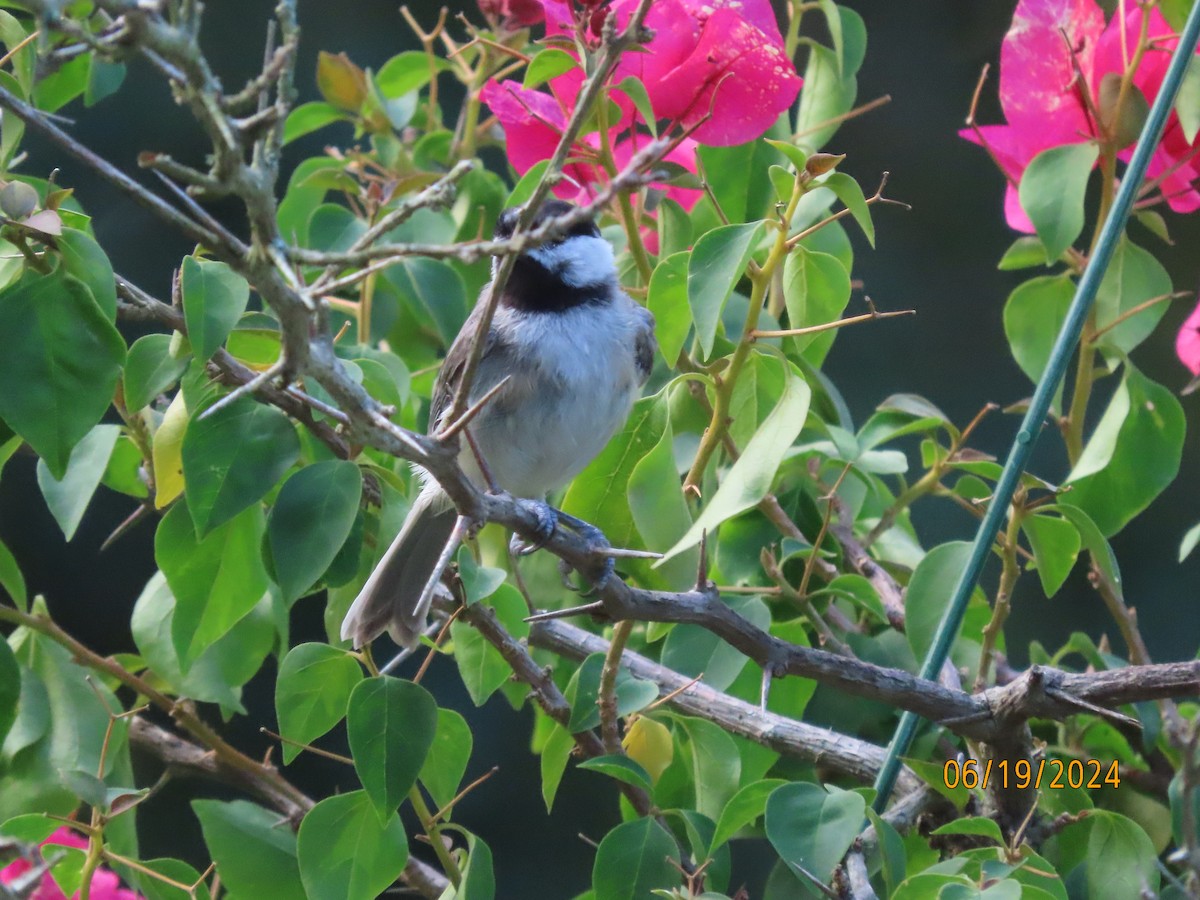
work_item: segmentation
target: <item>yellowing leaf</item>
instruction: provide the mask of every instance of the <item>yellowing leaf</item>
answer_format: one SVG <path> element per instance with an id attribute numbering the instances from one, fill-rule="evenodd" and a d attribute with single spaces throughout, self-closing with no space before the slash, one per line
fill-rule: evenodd
<path id="1" fill-rule="evenodd" d="M 181 451 L 183 438 L 188 422 L 188 415 L 182 391 L 179 391 L 168 407 L 154 437 L 152 456 L 156 490 L 155 503 L 156 509 L 163 509 L 182 493 L 184 486 Z"/>
<path id="2" fill-rule="evenodd" d="M 319 55 L 316 77 L 318 88 L 326 101 L 337 108 L 350 112 L 357 112 L 367 95 L 367 85 L 366 76 L 362 69 L 351 62 L 344 52 L 336 55 L 322 51 Z"/>
<path id="3" fill-rule="evenodd" d="M 640 715 L 630 725 L 622 741 L 623 746 L 628 756 L 643 767 L 655 783 L 672 762 L 674 753 L 673 739 L 668 728 L 661 723 Z"/>

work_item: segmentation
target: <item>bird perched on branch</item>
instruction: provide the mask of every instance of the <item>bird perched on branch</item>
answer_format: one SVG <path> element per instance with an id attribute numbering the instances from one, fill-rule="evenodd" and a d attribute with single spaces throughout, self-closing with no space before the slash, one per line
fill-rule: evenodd
<path id="1" fill-rule="evenodd" d="M 473 405 L 501 382 L 505 382 L 467 427 L 470 440 L 463 443 L 458 462 L 476 483 L 489 484 L 471 443 L 477 449 L 495 486 L 516 496 L 539 501 L 540 540 L 549 539 L 561 515 L 543 502 L 547 493 L 565 485 L 594 458 L 623 423 L 649 375 L 656 346 L 653 316 L 629 297 L 619 285 L 612 248 L 592 220 L 584 220 L 561 237 L 520 253 L 499 299 L 468 397 Z M 401 529 L 352 604 L 341 626 L 341 637 L 361 648 L 385 630 L 402 646 L 415 646 L 424 628 L 435 584 L 431 583 L 440 556 L 453 535 L 457 514 L 449 498 L 434 480 L 428 476 Z M 468 359 L 489 284 L 450 348 L 433 389 L 429 432 L 444 427 Z M 534 220 L 533 229 L 574 209 L 569 203 L 552 199 L 541 206 Z M 511 238 L 521 210 L 508 208 L 498 217 L 495 239 Z M 540 543 L 515 545 L 518 552 L 532 552 Z M 564 517 L 564 524 L 587 527 Z"/>

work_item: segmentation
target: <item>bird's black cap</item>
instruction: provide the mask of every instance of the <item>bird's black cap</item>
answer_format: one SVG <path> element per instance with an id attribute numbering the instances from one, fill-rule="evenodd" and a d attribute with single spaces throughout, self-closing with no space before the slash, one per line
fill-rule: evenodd
<path id="1" fill-rule="evenodd" d="M 532 228 L 536 229 L 548 221 L 561 216 L 576 208 L 572 203 L 552 198 L 541 205 L 532 223 Z M 495 240 L 504 240 L 512 236 L 522 211 L 521 207 L 512 207 L 504 210 L 498 218 L 494 234 Z M 600 237 L 600 232 L 594 221 L 586 219 L 572 226 L 562 238 L 557 239 L 555 243 L 567 237 L 576 236 L 585 236 Z"/>

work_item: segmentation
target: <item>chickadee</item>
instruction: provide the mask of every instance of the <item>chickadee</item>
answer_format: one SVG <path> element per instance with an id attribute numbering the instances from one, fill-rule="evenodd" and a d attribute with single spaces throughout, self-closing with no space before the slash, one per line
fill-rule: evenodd
<path id="1" fill-rule="evenodd" d="M 571 481 L 601 450 L 626 419 L 650 372 L 656 347 L 653 315 L 633 301 L 619 286 L 612 248 L 592 220 L 575 225 L 565 236 L 520 254 L 496 309 L 471 389 L 471 404 L 508 376 L 510 380 L 467 427 L 496 486 L 518 497 L 544 502 L 545 495 Z M 414 647 L 424 629 L 432 593 L 424 590 L 454 527 L 457 511 L 435 480 L 428 477 L 402 528 L 355 599 L 342 624 L 341 637 L 361 648 L 387 629 L 400 646 Z M 478 303 L 450 348 L 433 388 L 429 432 L 443 425 L 463 372 L 482 307 Z M 458 462 L 475 483 L 487 484 L 469 443 L 465 441 Z M 539 208 L 533 227 L 571 211 L 572 204 L 552 199 Z M 511 238 L 521 210 L 508 208 L 497 220 L 495 239 Z M 549 517 L 547 533 L 553 530 L 553 515 Z"/>

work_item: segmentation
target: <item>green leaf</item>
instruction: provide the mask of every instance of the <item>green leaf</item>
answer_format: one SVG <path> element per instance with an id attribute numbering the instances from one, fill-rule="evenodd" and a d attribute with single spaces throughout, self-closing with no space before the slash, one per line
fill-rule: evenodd
<path id="1" fill-rule="evenodd" d="M 552 811 L 553 803 L 568 760 L 575 746 L 572 735 L 564 728 L 554 723 L 551 729 L 550 735 L 541 751 L 540 768 L 542 783 L 542 796 L 548 814 Z"/>
<path id="2" fill-rule="evenodd" d="M 468 307 L 465 284 L 460 274 L 448 264 L 437 260 L 414 257 L 384 269 L 383 275 L 414 310 L 430 319 L 446 346 L 449 346 L 466 320 Z"/>
<path id="3" fill-rule="evenodd" d="M 1143 829 L 1127 817 L 1105 810 L 1095 810 L 1089 818 L 1091 826 L 1083 868 L 1086 874 L 1089 896 L 1111 898 L 1138 898 L 1156 894 L 1159 886 L 1159 872 L 1155 864 L 1157 854 L 1153 844 Z"/>
<path id="4" fill-rule="evenodd" d="M 510 207 L 522 206 L 526 203 L 540 183 L 549 164 L 549 160 L 542 160 L 535 164 L 520 178 L 507 199 L 505 206 Z"/>
<path id="5" fill-rule="evenodd" d="M 578 764 L 578 768 L 587 770 L 599 772 L 617 780 L 634 786 L 650 792 L 652 788 L 651 778 L 642 766 L 627 756 L 619 754 L 615 754 L 586 759 Z"/>
<path id="6" fill-rule="evenodd" d="M 356 771 L 382 822 L 392 815 L 415 782 L 434 738 L 437 726 L 437 706 L 431 695 L 419 685 L 384 675 L 365 680 L 356 687 L 350 696 L 347 718 L 348 737 Z"/>
<path id="7" fill-rule="evenodd" d="M 60 778 L 64 785 L 69 790 L 85 803 L 103 812 L 107 812 L 107 789 L 103 781 L 89 772 L 76 769 L 74 770 L 60 770 Z"/>
<path id="8" fill-rule="evenodd" d="M 627 489 L 629 509 L 645 548 L 655 550 L 672 546 L 693 523 L 681 487 L 674 454 L 674 436 L 669 421 L 658 444 L 636 464 L 630 474 Z M 674 590 L 686 590 L 694 584 L 699 550 L 678 556 L 660 570 L 650 570 L 650 575 L 660 577 L 664 587 Z"/>
<path id="9" fill-rule="evenodd" d="M 445 808 L 457 793 L 471 755 L 473 738 L 470 728 L 463 716 L 454 710 L 439 708 L 437 712 L 437 724 L 432 745 L 418 776 L 438 807 Z"/>
<path id="10" fill-rule="evenodd" d="M 862 229 L 870 245 L 875 247 L 875 231 L 869 207 L 861 187 L 855 179 L 843 172 L 834 172 L 819 185 L 833 191 L 846 207 Z"/>
<path id="11" fill-rule="evenodd" d="M 602 840 L 597 850 L 593 869 L 592 882 L 595 900 L 644 900 L 654 889 L 679 886 L 682 876 L 676 865 L 680 860 L 678 846 L 667 831 L 652 818 L 640 818 L 616 826 Z"/>
<path id="12" fill-rule="evenodd" d="M 495 879 L 492 853 L 487 844 L 478 836 L 453 826 L 463 833 L 467 840 L 467 862 L 462 868 L 462 881 L 454 895 L 454 900 L 493 900 L 495 893 Z"/>
<path id="13" fill-rule="evenodd" d="M 50 510 L 68 542 L 72 540 L 88 505 L 105 472 L 121 429 L 116 425 L 97 425 L 71 451 L 66 471 L 60 480 L 53 476 L 44 460 L 39 459 L 37 467 L 38 484 Z"/>
<path id="14" fill-rule="evenodd" d="M 551 47 L 540 51 L 532 58 L 526 68 L 523 83 L 524 88 L 532 89 L 578 66 L 578 61 L 562 49 Z"/>
<path id="15" fill-rule="evenodd" d="M 6 640 L 0 640 L 0 745 L 2 745 L 16 719 L 21 686 L 21 671 L 12 650 Z"/>
<path id="16" fill-rule="evenodd" d="M 43 458 L 55 478 L 63 478 L 72 448 L 98 423 L 111 402 L 125 352 L 125 343 L 82 282 L 59 271 L 43 276 L 28 271 L 18 282 L 0 290 L 0 332 L 5 338 L 5 352 L 0 355 L 0 417 Z"/>
<path id="17" fill-rule="evenodd" d="M 1044 246 L 1047 260 L 1057 260 L 1081 233 L 1084 222 L 1084 197 L 1089 177 L 1098 155 L 1098 148 L 1094 142 L 1057 146 L 1043 151 L 1034 157 L 1022 176 L 1018 192 L 1021 206 L 1028 216 Z"/>
<path id="18" fill-rule="evenodd" d="M 967 835 L 987 837 L 1001 846 L 1007 845 L 1000 827 L 994 820 L 984 817 L 975 816 L 956 819 L 935 829 L 931 834 L 938 835 Z"/>
<path id="19" fill-rule="evenodd" d="M 511 668 L 496 649 L 475 628 L 456 620 L 451 625 L 451 635 L 454 646 L 454 657 L 465 687 L 476 706 L 482 706 L 491 695 L 508 681 L 512 672 Z M 529 635 L 529 625 L 522 620 L 528 613 L 528 609 L 519 591 L 511 585 L 502 585 L 489 601 L 501 622 L 513 637 L 520 639 Z"/>
<path id="20" fill-rule="evenodd" d="M 221 802 L 214 800 L 194 800 L 191 805 L 201 825 L 205 841 L 223 885 L 234 897 L 270 897 L 274 900 L 306 900 L 296 855 L 297 840 L 291 829 L 281 822 L 278 814 L 246 801 Z"/>
<path id="21" fill-rule="evenodd" d="M 249 299 L 249 287 L 245 279 L 223 263 L 190 256 L 184 258 L 181 273 L 181 287 L 186 327 L 189 340 L 198 359 L 207 361 L 222 344 L 245 310 Z"/>
<path id="22" fill-rule="evenodd" d="M 849 272 L 843 263 L 832 255 L 799 247 L 789 255 L 784 264 L 783 285 L 789 328 L 803 328 L 832 322 L 840 318 L 851 297 L 851 281 Z M 819 368 L 838 334 L 837 329 L 789 338 L 790 345 L 812 365 Z"/>
<path id="23" fill-rule="evenodd" d="M 398 815 L 393 812 L 381 824 L 365 791 L 353 791 L 322 800 L 306 814 L 300 826 L 297 841 L 300 875 L 309 900 L 372 900 L 384 892 L 403 870 L 408 858 L 407 839 Z"/>
<path id="24" fill-rule="evenodd" d="M 687 292 L 698 341 L 705 357 L 711 354 L 724 305 L 744 273 L 762 228 L 761 221 L 744 224 L 720 226 L 705 234 L 697 241 L 688 260 Z"/>
<path id="25" fill-rule="evenodd" d="M 802 137 L 797 140 L 803 149 L 812 152 L 824 146 L 840 126 L 839 117 L 851 109 L 857 94 L 857 82 L 845 56 L 841 60 L 835 51 L 813 43 L 803 77 L 805 89 L 801 91 L 795 132 Z M 851 12 L 842 6 L 839 11 L 843 16 L 843 39 L 845 40 L 846 13 Z M 861 31 L 861 18 L 857 23 Z"/>
<path id="26" fill-rule="evenodd" d="M 264 526 L 261 510 L 252 507 L 201 539 L 197 538 L 186 504 L 176 503 L 159 524 L 155 537 L 155 558 L 177 601 L 172 627 L 172 639 L 185 674 L 195 659 L 253 609 L 267 590 L 269 583 L 262 561 L 260 547 Z"/>
<path id="27" fill-rule="evenodd" d="M 921 780 L 947 799 L 961 812 L 965 807 L 971 796 L 971 790 L 964 785 L 963 779 L 959 778 L 952 786 L 948 783 L 944 766 L 937 763 L 913 758 L 905 758 L 904 762 Z"/>
<path id="28" fill-rule="evenodd" d="M 1046 512 L 1057 511 L 1074 524 L 1080 533 L 1082 546 L 1088 550 L 1091 556 L 1116 590 L 1120 596 L 1122 592 L 1122 580 L 1116 557 L 1109 543 L 1091 518 L 1084 510 L 1066 503 L 1061 503 L 1047 508 Z"/>
<path id="29" fill-rule="evenodd" d="M 1181 563 L 1187 558 L 1200 542 L 1200 523 L 1197 523 L 1186 532 L 1180 544 L 1178 557 L 1178 561 Z"/>
<path id="30" fill-rule="evenodd" d="M 897 886 L 906 878 L 907 856 L 903 839 L 894 826 L 883 819 L 872 809 L 867 808 L 868 819 L 875 828 L 878 839 L 877 851 L 880 859 L 882 871 L 887 892 L 886 896 L 891 896 Z"/>
<path id="31" fill-rule="evenodd" d="M 305 135 L 318 130 L 336 121 L 349 119 L 348 115 L 330 104 L 322 101 L 313 101 L 298 105 L 288 114 L 283 133 L 283 144 L 285 145 Z"/>
<path id="32" fill-rule="evenodd" d="M 0 588 L 6 593 L 16 607 L 26 611 L 28 607 L 28 597 L 26 585 L 18 564 L 8 547 L 0 541 Z"/>
<path id="33" fill-rule="evenodd" d="M 187 501 L 198 535 L 203 536 L 259 501 L 270 491 L 299 456 L 300 446 L 293 425 L 286 415 L 277 409 L 243 397 L 205 417 L 195 416 L 188 424 L 182 447 L 182 461 Z"/>
<path id="34" fill-rule="evenodd" d="M 720 523 L 756 505 L 769 491 L 777 470 L 805 422 L 811 397 L 811 389 L 793 370 L 788 376 L 778 403 L 746 446 L 742 454 L 726 474 L 719 487 L 683 538 L 671 548 L 657 565 L 698 543 L 704 531 L 714 533 Z"/>
<path id="35" fill-rule="evenodd" d="M 732 838 L 743 828 L 753 824 L 764 813 L 769 796 L 779 787 L 787 783 L 781 779 L 763 779 L 746 785 L 736 792 L 725 805 L 717 822 L 714 834 L 708 850 L 709 855 Z"/>
<path id="36" fill-rule="evenodd" d="M 905 595 L 906 619 L 906 637 L 917 661 L 924 660 L 933 642 L 934 635 L 959 576 L 965 567 L 970 551 L 970 543 L 961 541 L 942 544 L 929 551 L 914 570 Z"/>
<path id="37" fill-rule="evenodd" d="M 207 885 L 201 879 L 201 875 L 191 866 L 181 860 L 170 858 L 139 860 L 142 866 L 179 884 L 186 885 L 198 885 L 193 892 L 174 887 L 166 882 L 145 874 L 138 877 L 137 886 L 145 900 L 210 900 L 211 895 Z"/>
<path id="38" fill-rule="evenodd" d="M 601 722 L 597 702 L 599 694 L 599 685 L 604 658 L 602 653 L 595 653 L 588 656 L 574 673 L 564 693 L 572 708 L 567 730 L 572 734 L 598 727 Z M 634 677 L 623 667 L 617 674 L 616 691 L 618 714 L 624 716 L 642 709 L 658 697 L 658 686 L 652 682 Z"/>
<path id="39" fill-rule="evenodd" d="M 1172 290 L 1171 277 L 1159 261 L 1149 252 L 1123 236 L 1117 247 L 1098 289 L 1095 304 L 1097 327 L 1102 329 L 1113 323 L 1119 316 L 1131 313 L 1139 304 L 1158 298 L 1164 298 L 1131 316 L 1102 334 L 1099 341 L 1101 348 L 1127 354 L 1148 337 L 1165 314 L 1169 305 L 1166 301 Z"/>
<path id="40" fill-rule="evenodd" d="M 669 365 L 673 368 L 683 348 L 692 326 L 691 308 L 688 301 L 687 273 L 691 252 L 682 250 L 661 260 L 652 273 L 647 296 L 647 307 L 655 316 L 655 332 L 660 352 Z"/>
<path id="41" fill-rule="evenodd" d="M 997 266 L 1000 271 L 1010 271 L 1039 266 L 1048 265 L 1045 248 L 1040 240 L 1034 236 L 1023 236 L 1016 239 L 1006 251 Z"/>
<path id="42" fill-rule="evenodd" d="M 688 735 L 687 748 L 690 752 L 690 765 L 695 792 L 695 810 L 715 820 L 737 790 L 741 775 L 741 762 L 734 739 L 720 727 L 704 719 L 679 716 L 675 718 Z"/>
<path id="43" fill-rule="evenodd" d="M 614 87 L 626 95 L 633 103 L 642 117 L 643 122 L 654 137 L 658 136 L 657 123 L 652 104 L 644 84 L 636 77 L 631 75 L 626 77 Z"/>
<path id="44" fill-rule="evenodd" d="M 362 475 L 354 463 L 342 460 L 326 460 L 304 467 L 285 481 L 268 518 L 267 533 L 277 582 L 283 592 L 284 600 L 289 603 L 302 596 L 314 585 L 336 557 L 349 534 L 357 513 L 362 492 Z"/>
<path id="45" fill-rule="evenodd" d="M 431 58 L 423 51 L 405 51 L 394 56 L 385 63 L 375 75 L 375 82 L 385 97 L 395 98 L 424 87 L 439 73 L 450 70 L 452 66 L 449 61 L 436 56 Z"/>
<path id="46" fill-rule="evenodd" d="M 1064 502 L 1085 510 L 1106 537 L 1119 531 L 1174 481 L 1179 469 L 1186 426 L 1182 407 L 1172 392 L 1147 378 L 1127 361 L 1125 376 L 1068 479 L 1073 488 Z"/>
<path id="47" fill-rule="evenodd" d="M 768 799 L 765 812 L 766 834 L 771 844 L 789 866 L 802 868 L 827 884 L 832 873 L 861 829 L 867 804 L 861 794 L 829 786 L 800 782 L 786 784 L 776 789 Z"/>
<path id="48" fill-rule="evenodd" d="M 704 627 L 692 624 L 677 624 L 668 635 L 663 647 L 661 659 L 662 664 L 688 677 L 703 676 L 702 682 L 719 691 L 724 691 L 732 685 L 748 662 L 748 657 Z M 771 624 L 771 614 L 764 602 L 756 597 L 728 598 L 729 606 L 760 629 L 767 630 Z"/>
<path id="49" fill-rule="evenodd" d="M 172 353 L 173 337 L 166 334 L 151 334 L 138 339 L 129 349 L 124 372 L 123 383 L 126 407 L 131 412 L 139 411 L 150 404 L 155 398 L 177 382 L 187 369 L 191 358 L 190 353 Z"/>
<path id="50" fill-rule="evenodd" d="M 345 716 L 351 693 L 362 679 L 362 671 L 358 662 L 346 651 L 320 643 L 303 643 L 291 649 L 280 664 L 276 682 L 275 707 L 281 736 L 293 742 L 308 744 L 329 731 Z M 290 763 L 301 752 L 301 748 L 292 743 L 283 743 L 284 764 Z"/>
<path id="51" fill-rule="evenodd" d="M 89 288 L 95 301 L 110 322 L 116 319 L 117 297 L 112 266 L 107 256 L 96 241 L 85 232 L 72 228 L 65 228 L 56 239 L 57 248 L 62 258 L 62 266 L 67 274 L 77 279 Z"/>
<path id="52" fill-rule="evenodd" d="M 1066 275 L 1036 277 L 1021 284 L 1011 293 L 1005 305 L 1003 316 L 1005 333 L 1015 360 L 1032 382 L 1039 382 L 1046 368 L 1055 339 L 1065 319 L 1067 310 L 1075 293 L 1075 283 Z M 1057 398 L 1054 406 L 1060 405 Z"/>
<path id="53" fill-rule="evenodd" d="M 790 141 L 780 140 L 764 139 L 767 144 L 785 156 L 792 165 L 795 173 L 805 172 L 808 155 L 802 150 Z"/>
<path id="54" fill-rule="evenodd" d="M 1194 55 L 1189 63 L 1175 100 L 1175 108 L 1185 140 L 1188 144 L 1193 144 L 1200 129 L 1200 61 Z"/>
<path id="55" fill-rule="evenodd" d="M 167 691 L 200 702 L 219 704 L 226 714 L 245 711 L 242 705 L 240 687 L 254 676 L 278 640 L 278 630 L 270 596 L 264 597 L 222 637 L 206 648 L 184 669 L 172 638 L 172 630 L 177 602 L 161 572 L 156 572 L 147 583 L 135 605 L 130 626 L 134 641 L 145 664 L 165 685 Z"/>
<path id="56" fill-rule="evenodd" d="M 663 389 L 658 394 L 637 400 L 622 429 L 571 483 L 562 502 L 563 510 L 600 528 L 615 546 L 630 547 L 636 543 L 636 530 L 627 499 L 628 480 L 636 464 L 658 444 L 665 430 L 669 390 Z"/>
<path id="57" fill-rule="evenodd" d="M 89 55 L 89 64 L 88 77 L 84 95 L 85 106 L 90 108 L 118 91 L 124 80 L 126 73 L 126 65 L 121 62 L 112 62 L 102 58 L 97 52 Z"/>
<path id="58" fill-rule="evenodd" d="M 1074 566 L 1081 546 L 1079 530 L 1069 520 L 1043 515 L 1034 515 L 1024 519 L 1021 524 L 1031 544 L 1040 580 L 1047 597 L 1053 597 L 1058 591 Z"/>

